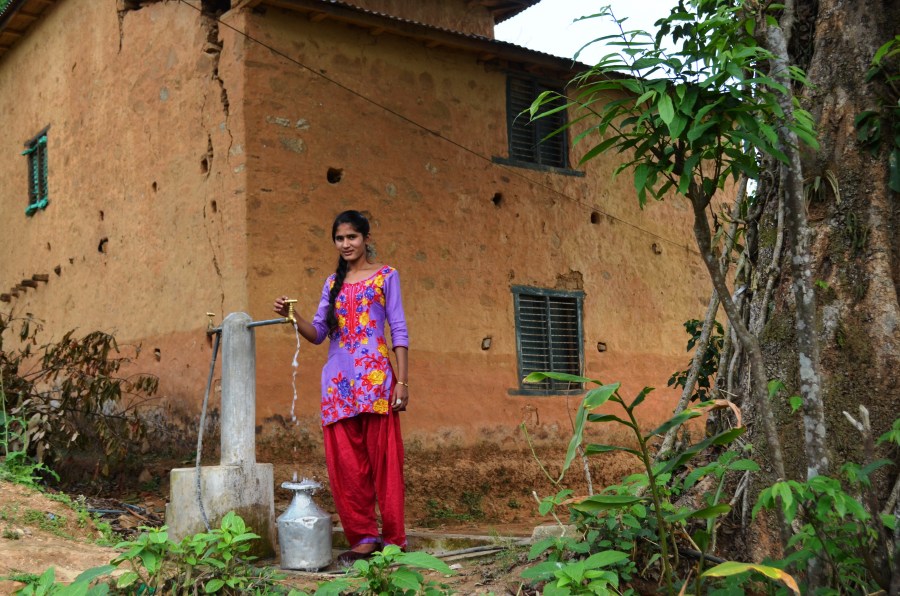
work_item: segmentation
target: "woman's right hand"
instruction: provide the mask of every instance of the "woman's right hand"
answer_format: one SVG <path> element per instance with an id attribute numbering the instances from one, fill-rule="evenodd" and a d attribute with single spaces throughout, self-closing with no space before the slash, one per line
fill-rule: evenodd
<path id="1" fill-rule="evenodd" d="M 286 302 L 289 298 L 286 296 L 282 296 L 275 299 L 273 306 L 274 312 L 283 317 L 287 317 L 289 310 L 288 306 Z"/>

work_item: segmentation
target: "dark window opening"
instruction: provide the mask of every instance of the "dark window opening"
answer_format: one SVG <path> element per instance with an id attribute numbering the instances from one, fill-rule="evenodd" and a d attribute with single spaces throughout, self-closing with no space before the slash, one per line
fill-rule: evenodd
<path id="1" fill-rule="evenodd" d="M 552 394 L 578 393 L 583 390 L 583 384 L 548 379 L 536 384 L 520 382 L 531 372 L 555 372 L 576 375 L 582 375 L 583 351 L 582 306 L 584 293 L 577 291 L 572 292 L 517 286 L 513 287 L 520 387 L 522 393 L 541 395 Z"/>
<path id="2" fill-rule="evenodd" d="M 49 202 L 48 179 L 47 130 L 46 128 L 32 139 L 25 143 L 25 149 L 21 154 L 27 156 L 28 162 L 28 204 L 25 211 L 27 216 L 31 216 L 39 210 L 45 209 Z"/>
<path id="3" fill-rule="evenodd" d="M 510 160 L 558 168 L 568 168 L 568 140 L 565 130 L 546 139 L 545 137 L 565 126 L 567 120 L 565 109 L 531 122 L 527 111 L 535 99 L 542 93 L 546 91 L 563 94 L 562 88 L 543 83 L 535 79 L 510 74 L 507 79 L 507 110 L 509 149 Z M 565 104 L 564 98 L 559 98 L 552 103 L 545 106 L 541 111 L 546 111 Z"/>

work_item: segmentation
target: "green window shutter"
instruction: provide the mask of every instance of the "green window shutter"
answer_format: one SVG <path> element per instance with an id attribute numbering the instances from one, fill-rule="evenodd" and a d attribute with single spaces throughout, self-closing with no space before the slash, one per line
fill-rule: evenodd
<path id="1" fill-rule="evenodd" d="M 31 216 L 39 210 L 44 209 L 49 203 L 48 179 L 49 175 L 47 141 L 46 129 L 26 144 L 26 148 L 21 154 L 27 156 L 29 180 L 28 193 L 28 204 L 25 211 L 26 215 Z"/>

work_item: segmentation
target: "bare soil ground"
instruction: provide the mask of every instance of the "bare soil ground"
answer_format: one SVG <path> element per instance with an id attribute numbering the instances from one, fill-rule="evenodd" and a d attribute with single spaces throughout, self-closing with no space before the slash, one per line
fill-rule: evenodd
<path id="1" fill-rule="evenodd" d="M 70 506 L 31 489 L 22 486 L 0 482 L 0 576 L 8 577 L 12 574 L 29 573 L 39 574 L 51 566 L 55 567 L 57 580 L 69 582 L 85 569 L 107 563 L 118 554 L 113 548 L 97 545 L 97 541 L 104 537 L 91 520 L 79 516 Z M 0 582 L 0 593 L 9 594 L 22 585 L 6 580 Z"/>
<path id="2" fill-rule="evenodd" d="M 551 523 L 552 519 L 539 516 L 532 491 L 544 496 L 557 492 L 528 449 L 491 451 L 478 448 L 426 449 L 414 447 L 407 449 L 407 517 L 410 533 L 418 531 L 500 537 L 530 537 L 534 526 Z M 66 504 L 25 487 L 0 483 L 0 576 L 18 573 L 39 574 L 54 565 L 57 579 L 71 582 L 82 570 L 107 563 L 118 554 L 113 548 L 96 543 L 103 536 L 91 520 L 79 515 Z M 141 475 L 99 481 L 89 465 L 81 473 L 82 482 L 70 482 L 66 491 L 74 498 L 86 493 L 88 508 L 111 511 L 102 517 L 122 536 L 134 535 L 140 525 L 162 525 L 168 489 L 168 470 L 186 466 L 186 462 L 147 461 Z M 449 561 L 457 573 L 449 578 L 425 575 L 448 585 L 459 594 L 516 594 L 522 584 L 519 575 L 525 564 L 526 547 L 516 547 L 505 541 L 506 548 L 488 555 L 474 554 Z M 312 448 L 299 457 L 293 449 L 286 455 L 273 448 L 267 455 L 263 444 L 259 461 L 275 461 L 277 485 L 292 478 L 294 472 L 323 481 L 327 478 L 322 458 Z M 595 488 L 617 481 L 634 469 L 631 461 L 619 453 L 606 458 L 592 458 L 591 476 Z M 327 576 L 289 573 L 287 584 L 311 590 Z M 581 466 L 568 475 L 567 487 L 579 494 L 588 493 Z M 548 475 L 558 475 L 562 454 L 555 448 L 543 454 Z M 279 488 L 276 492 L 276 515 L 287 507 L 289 494 Z M 334 510 L 330 495 L 326 490 L 316 498 L 325 510 Z M 0 583 L 0 593 L 10 593 L 22 585 L 7 581 Z M 68 476 L 78 478 L 71 468 Z"/>

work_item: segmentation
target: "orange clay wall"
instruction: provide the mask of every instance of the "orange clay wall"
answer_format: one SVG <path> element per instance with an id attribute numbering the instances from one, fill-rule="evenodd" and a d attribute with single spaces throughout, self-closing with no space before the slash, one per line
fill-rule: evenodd
<path id="1" fill-rule="evenodd" d="M 50 279 L 0 305 L 3 311 L 23 318 L 28 312 L 45 321 L 43 340 L 57 339 L 73 327 L 83 334 L 97 329 L 114 333 L 121 343 L 143 346 L 135 370 L 160 375 L 163 404 L 198 410 L 210 354 L 204 333 L 207 309 L 219 313 L 247 309 L 244 176 L 244 159 L 234 148 L 243 134 L 241 40 L 223 27 L 224 53 L 230 58 L 219 63 L 217 47 L 209 42 L 209 23 L 196 11 L 177 2 L 151 4 L 118 16 L 116 0 L 65 0 L 51 9 L 11 51 L 0 60 L 0 213 L 0 292 L 5 293 L 14 285 L 37 274 L 48 274 Z M 22 144 L 48 124 L 49 207 L 26 218 L 28 172 Z"/>
<path id="2" fill-rule="evenodd" d="M 272 298 L 283 293 L 299 299 L 299 312 L 311 318 L 324 280 L 336 263 L 329 230 L 335 213 L 350 207 L 370 212 L 379 259 L 400 269 L 411 340 L 411 406 L 404 419 L 404 432 L 429 443 L 505 443 L 524 419 L 565 439 L 577 398 L 517 396 L 516 339 L 511 285 L 583 290 L 586 374 L 624 384 L 626 396 L 648 385 L 659 387 L 644 407 L 647 423 L 668 415 L 674 393 L 663 388 L 671 372 L 686 365 L 684 320 L 703 315 L 710 286 L 693 247 L 686 206 L 674 199 L 640 210 L 629 177 L 610 178 L 619 158 L 613 154 L 591 161 L 580 178 L 494 164 L 491 157 L 507 157 L 505 70 L 465 54 L 272 9 L 263 14 L 232 11 L 223 20 L 291 58 L 282 57 L 224 26 L 217 28 L 183 3 L 160 2 L 118 15 L 115 0 L 67 0 L 58 4 L 0 62 L 0 128 L 5 159 L 0 160 L 0 293 L 37 273 L 50 278 L 0 305 L 4 312 L 44 319 L 46 341 L 71 329 L 112 331 L 121 342 L 143 347 L 132 370 L 159 375 L 163 411 L 196 422 L 211 352 L 205 333 L 206 311 L 214 311 L 217 324 L 228 312 L 245 311 L 256 319 L 269 318 Z M 292 397 L 290 364 L 296 340 L 287 326 L 258 329 L 258 424 L 289 415 Z M 27 218 L 27 169 L 22 144 L 49 123 L 50 206 Z M 327 349 L 301 346 L 297 411 L 301 427 L 318 434 L 319 374 Z M 492 339 L 490 350 L 480 349 L 485 336 Z"/>
<path id="3" fill-rule="evenodd" d="M 248 32 L 291 58 L 279 57 L 260 45 L 246 46 L 246 130 L 249 306 L 255 319 L 269 316 L 272 298 L 283 293 L 299 299 L 298 309 L 307 319 L 313 316 L 324 280 L 334 269 L 337 256 L 330 239 L 332 219 L 340 211 L 351 207 L 370 213 L 379 260 L 399 268 L 410 334 L 410 408 L 404 419 L 404 432 L 431 441 L 503 443 L 517 434 L 520 421 L 538 422 L 568 438 L 569 416 L 579 400 L 565 397 L 523 397 L 509 394 L 518 387 L 512 285 L 584 290 L 584 345 L 587 374 L 608 381 L 622 381 L 628 396 L 648 385 L 658 387 L 644 409 L 647 422 L 669 415 L 674 393 L 664 389 L 671 372 L 686 365 L 684 320 L 703 316 L 710 286 L 693 244 L 686 203 L 673 200 L 640 209 L 629 176 L 610 177 L 620 158 L 613 154 L 591 161 L 583 178 L 493 164 L 491 157 L 507 157 L 505 71 L 477 62 L 475 56 L 344 26 L 272 9 L 248 18 Z M 296 346 L 292 330 L 283 326 L 258 332 L 258 418 L 288 417 L 291 407 L 291 360 Z M 328 347 L 303 343 L 300 354 L 298 418 L 309 429 L 317 425 L 320 372 Z M 493 339 L 489 350 L 480 349 L 485 337 Z M 572 163 L 587 149 L 576 149 Z"/>

